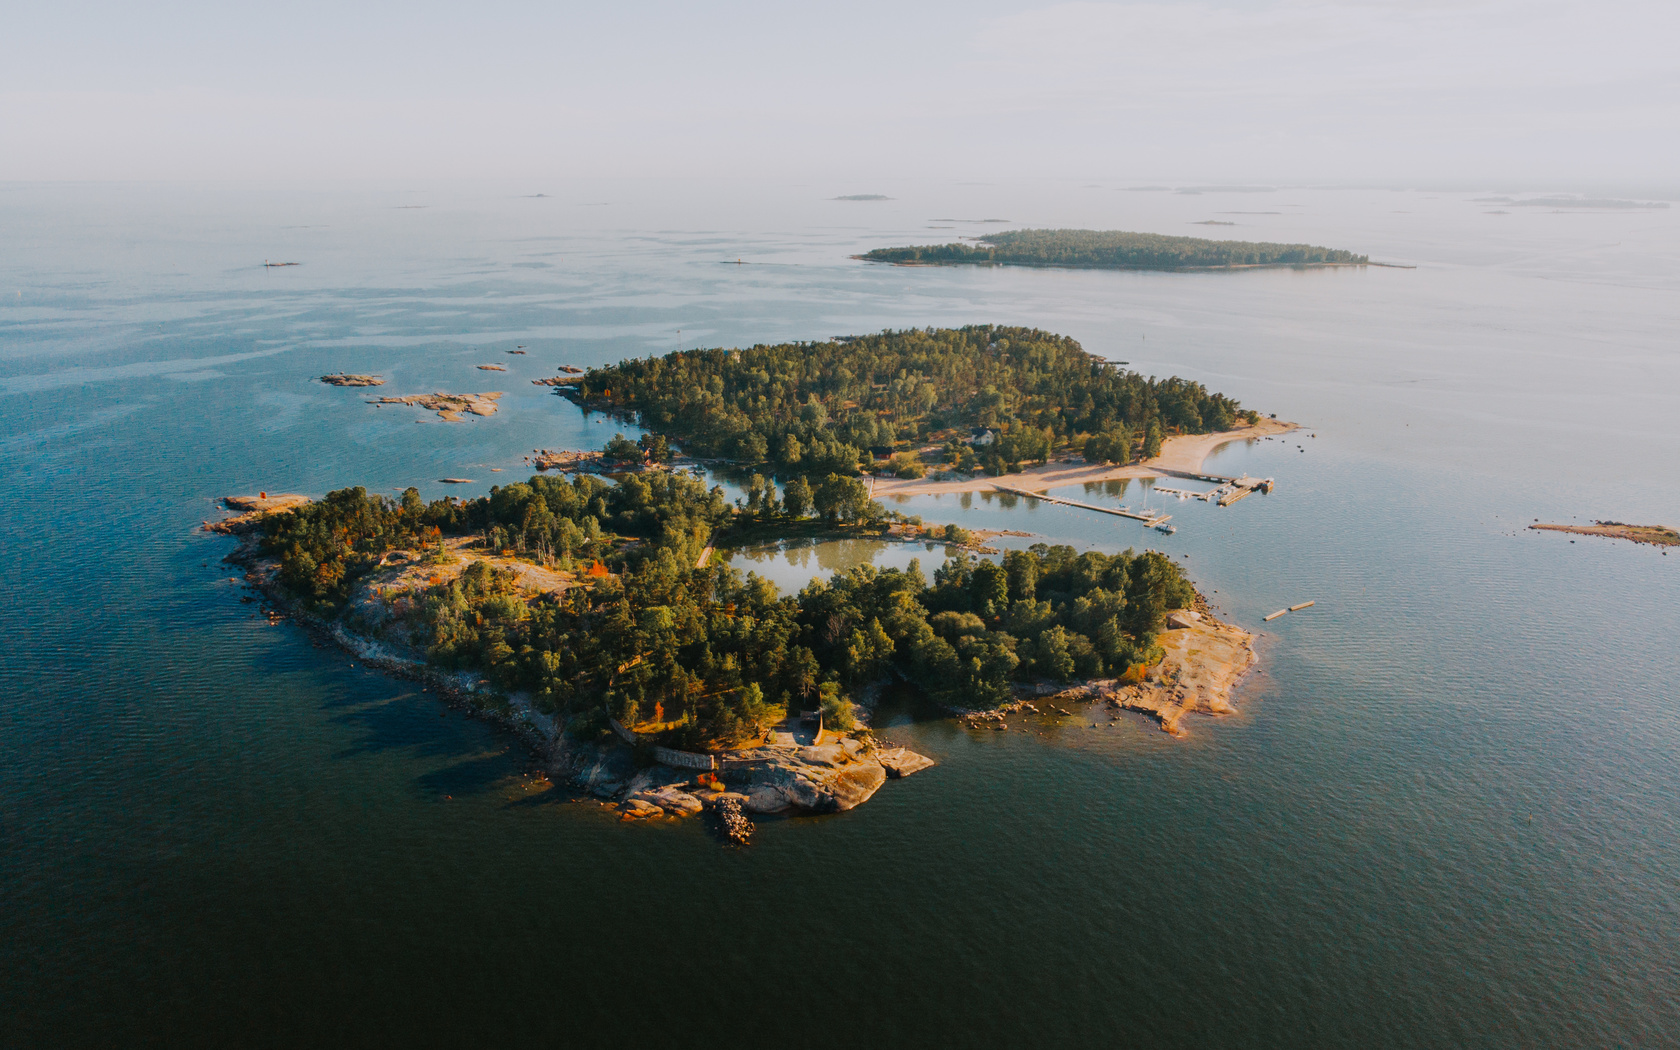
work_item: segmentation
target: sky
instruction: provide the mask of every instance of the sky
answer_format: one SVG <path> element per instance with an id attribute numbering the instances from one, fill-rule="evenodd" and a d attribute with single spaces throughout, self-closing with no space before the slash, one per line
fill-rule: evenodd
<path id="1" fill-rule="evenodd" d="M 573 3 L 298 0 L 267 4 L 12 0 L 0 31 L 0 180 L 170 180 L 599 177 L 1043 177 L 1339 183 L 1450 182 L 1566 186 L 1680 186 L 1680 6 L 1673 0 L 1363 0 L 1244 0 L 1174 3 L 883 2 L 817 3 Z"/>

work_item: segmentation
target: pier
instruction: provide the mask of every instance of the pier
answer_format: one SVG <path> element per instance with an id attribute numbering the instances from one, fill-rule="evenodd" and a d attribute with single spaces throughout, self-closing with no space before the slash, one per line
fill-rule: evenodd
<path id="1" fill-rule="evenodd" d="M 994 484 L 994 490 L 1015 495 L 1137 520 L 1152 527 L 1167 522 L 1172 515 L 1159 515 L 1147 512 L 1139 512 L 1123 508 L 1107 507 L 1050 496 L 1046 494 L 1011 488 Z"/>
<path id="2" fill-rule="evenodd" d="M 1170 477 L 1201 481 L 1220 486 L 1208 492 L 1197 492 L 1156 486 L 1155 491 L 1177 496 L 1181 496 L 1215 502 L 1222 507 L 1231 505 L 1256 491 L 1269 494 L 1275 486 L 1272 478 L 1258 479 L 1247 476 L 1233 477 L 1198 473 L 1161 468 L 1154 468 L 1159 474 Z"/>

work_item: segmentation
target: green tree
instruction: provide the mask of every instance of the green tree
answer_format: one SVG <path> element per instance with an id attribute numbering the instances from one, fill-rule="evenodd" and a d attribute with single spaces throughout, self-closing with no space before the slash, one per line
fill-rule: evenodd
<path id="1" fill-rule="evenodd" d="M 618 433 L 605 444 L 603 451 L 606 458 L 610 460 L 622 462 L 639 462 L 642 458 L 642 448 L 635 442 L 626 439 L 622 433 Z"/>
<path id="2" fill-rule="evenodd" d="M 982 559 L 975 567 L 969 582 L 970 598 L 973 608 L 988 616 L 994 615 L 1007 607 L 1009 598 L 1008 577 L 1006 570 L 994 561 Z"/>
<path id="3" fill-rule="evenodd" d="M 658 463 L 669 463 L 672 458 L 672 451 L 668 440 L 664 435 L 645 434 L 636 442 L 650 461 Z"/>
<path id="4" fill-rule="evenodd" d="M 874 504 L 869 498 L 867 489 L 859 479 L 832 473 L 817 488 L 813 495 L 813 505 L 817 513 L 826 517 L 832 523 L 840 521 L 854 521 L 871 517 Z"/>
<path id="5" fill-rule="evenodd" d="M 805 517 L 813 508 L 813 492 L 808 482 L 802 476 L 795 478 L 784 486 L 782 497 L 782 510 L 789 516 L 795 518 Z"/>

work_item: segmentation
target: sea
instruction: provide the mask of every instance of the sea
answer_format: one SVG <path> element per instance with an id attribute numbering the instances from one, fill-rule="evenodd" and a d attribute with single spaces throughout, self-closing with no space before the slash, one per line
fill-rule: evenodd
<path id="1" fill-rule="evenodd" d="M 1552 188 L 1139 187 L 1120 180 L 988 181 L 966 180 L 584 181 L 298 185 L 4 184 L 0 198 L 0 1046 L 626 1046 L 1651 1047 L 1680 1045 L 1680 551 L 1525 528 L 1602 519 L 1680 526 L 1680 207 L 1582 205 Z M 750 847 L 728 848 L 700 822 L 621 824 L 613 810 L 539 781 L 520 741 L 263 613 L 225 557 L 233 542 L 201 530 L 223 495 L 365 488 L 470 497 L 528 476 L 534 449 L 593 447 L 632 425 L 582 411 L 533 378 L 667 351 L 973 323 L 1039 326 L 1148 375 L 1189 377 L 1304 429 L 1217 452 L 1208 470 L 1275 478 L 1275 491 L 1223 508 L 1117 482 L 1053 494 L 1172 513 L 1175 536 L 1078 508 L 974 494 L 889 503 L 926 520 L 1033 533 L 1007 542 L 1166 551 L 1230 620 L 1256 633 L 1260 659 L 1225 718 L 1191 718 L 1181 739 L 1140 718 L 1095 711 L 1006 733 L 975 732 L 908 703 L 878 711 L 878 732 L 939 762 L 846 814 L 761 819 Z M 942 242 L 1025 226 L 1118 229 L 1345 247 L 1391 267 L 1197 273 L 882 266 L 852 258 L 871 247 Z M 743 550 L 731 562 L 791 588 L 860 563 L 937 566 L 938 548 L 855 543 Z M 503 390 L 499 413 L 458 423 L 368 397 Z M 384 375 L 375 392 L 319 383 L 339 370 Z"/>

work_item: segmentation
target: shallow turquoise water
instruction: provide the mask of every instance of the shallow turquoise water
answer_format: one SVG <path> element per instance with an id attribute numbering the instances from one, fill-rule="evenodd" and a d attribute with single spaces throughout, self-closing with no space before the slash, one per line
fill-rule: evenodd
<path id="1" fill-rule="evenodd" d="M 1418 270 L 1176 275 L 871 268 L 845 258 L 862 248 L 924 237 L 934 215 L 1163 230 L 1254 202 L 1026 185 L 906 187 L 882 205 L 830 203 L 809 188 L 637 185 L 321 191 L 9 186 L 0 195 L 0 573 L 10 582 L 0 609 L 0 1000 L 12 1045 L 561 1042 L 1068 1044 L 1299 1046 L 1663 1045 L 1680 1040 L 1680 798 L 1680 559 L 1643 547 L 1523 532 L 1530 519 L 1678 520 L 1680 254 L 1671 213 L 1488 216 L 1464 194 L 1278 191 L 1241 235 L 1346 245 Z M 626 829 L 601 808 L 523 789 L 524 755 L 504 736 L 255 614 L 218 560 L 229 544 L 193 531 L 221 493 L 419 485 L 428 497 L 520 478 L 531 449 L 601 442 L 612 431 L 528 379 L 631 354 L 973 320 L 1039 324 L 1149 372 L 1189 374 L 1317 435 L 1225 449 L 1217 466 L 1279 479 L 1279 492 L 1225 509 L 1173 502 L 1175 537 L 1050 504 L 920 498 L 901 508 L 934 519 L 1026 529 L 1053 543 L 1168 550 L 1238 623 L 1310 597 L 1315 608 L 1262 626 L 1262 665 L 1239 695 L 1240 713 L 1173 741 L 1144 724 L 974 736 L 945 723 L 895 720 L 889 732 L 942 762 L 848 815 L 764 822 L 751 850 L 724 851 L 696 825 Z M 456 425 L 309 381 L 336 369 L 386 373 L 383 393 L 504 389 L 500 414 Z M 812 551 L 790 583 L 839 557 Z"/>

